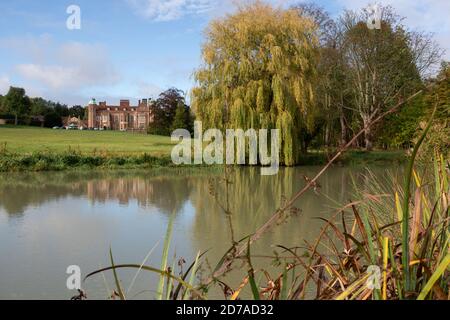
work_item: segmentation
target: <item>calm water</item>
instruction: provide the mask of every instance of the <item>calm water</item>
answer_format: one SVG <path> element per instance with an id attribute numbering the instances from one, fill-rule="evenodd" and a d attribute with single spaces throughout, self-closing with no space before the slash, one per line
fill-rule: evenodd
<path id="1" fill-rule="evenodd" d="M 304 175 L 310 177 L 320 169 L 316 167 L 282 168 L 277 176 L 260 176 L 259 171 L 251 168 L 238 169 L 231 174 L 232 183 L 229 194 L 232 215 L 230 219 L 226 216 L 208 190 L 210 185 L 214 185 L 221 203 L 226 200 L 224 188 L 216 183 L 221 172 L 175 170 L 162 173 L 136 172 L 115 172 L 6 174 L 0 176 L 0 299 L 22 298 L 27 299 L 66 299 L 76 294 L 66 288 L 66 268 L 70 265 L 79 265 L 83 275 L 109 264 L 108 252 L 111 245 L 116 263 L 141 263 L 153 246 L 157 245 L 146 264 L 158 267 L 168 220 L 171 213 L 176 215 L 174 225 L 170 257 L 182 257 L 190 263 L 199 250 L 211 249 L 207 255 L 207 261 L 213 267 L 230 247 L 232 239 L 240 239 L 251 233 L 271 215 L 284 196 L 289 196 L 304 185 Z M 273 251 L 270 245 L 279 244 L 288 246 L 301 245 L 304 239 L 312 241 L 319 231 L 321 222 L 313 217 L 329 216 L 337 205 L 334 201 L 342 203 L 351 198 L 351 175 L 357 176 L 365 170 L 335 167 L 329 170 L 320 180 L 320 192 L 327 195 L 329 199 L 311 190 L 296 203 L 302 213 L 274 229 L 254 245 L 252 254 L 264 253 L 269 254 Z M 105 299 L 113 286 L 111 273 L 105 273 L 105 280 L 100 274 L 87 280 L 82 286 L 87 292 L 89 298 Z M 141 299 L 154 297 L 154 293 L 148 290 L 155 287 L 157 276 L 141 271 L 127 296 Z M 136 271 L 119 271 L 124 288 L 127 289 Z M 239 283 L 244 274 L 230 274 L 230 285 Z M 378 175 L 385 175 L 386 168 L 373 168 Z M 261 261 L 256 264 L 267 266 L 271 261 Z M 359 178 L 360 184 L 368 183 L 367 179 Z"/>

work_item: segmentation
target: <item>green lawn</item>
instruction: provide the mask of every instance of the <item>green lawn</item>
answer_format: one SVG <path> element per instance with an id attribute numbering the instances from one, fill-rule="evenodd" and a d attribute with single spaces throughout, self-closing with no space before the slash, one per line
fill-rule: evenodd
<path id="1" fill-rule="evenodd" d="M 117 131 L 91 131 L 69 130 L 56 130 L 43 128 L 20 126 L 0 125 L 0 172 L 17 171 L 30 171 L 61 170 L 81 168 L 144 168 L 167 167 L 173 165 L 170 155 L 172 147 L 176 144 L 171 142 L 169 137 Z M 349 165 L 370 164 L 398 163 L 406 160 L 404 151 L 380 151 L 367 152 L 355 150 L 349 150 L 338 162 Z M 327 161 L 327 155 L 322 151 L 310 153 L 302 158 L 299 165 L 324 165 Z"/>
<path id="2" fill-rule="evenodd" d="M 7 152 L 19 153 L 22 154 L 36 152 L 53 152 L 57 153 L 75 149 L 85 153 L 101 153 L 105 152 L 109 154 L 120 155 L 134 155 L 146 153 L 155 156 L 170 156 L 171 149 L 175 143 L 171 142 L 169 137 L 150 135 L 135 133 L 115 131 L 91 131 L 69 130 L 56 130 L 43 128 L 20 126 L 0 125 L 0 148 L 3 149 L 5 142 Z"/>

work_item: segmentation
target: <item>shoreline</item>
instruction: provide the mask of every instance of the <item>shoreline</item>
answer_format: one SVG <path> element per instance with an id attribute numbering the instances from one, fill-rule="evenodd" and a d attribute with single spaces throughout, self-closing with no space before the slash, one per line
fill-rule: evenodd
<path id="1" fill-rule="evenodd" d="M 157 156 L 146 153 L 141 154 L 119 155 L 112 154 L 108 155 L 100 154 L 69 151 L 63 152 L 42 152 L 22 153 L 6 152 L 0 152 L 0 172 L 27 172 L 60 171 L 97 170 L 105 171 L 114 170 L 165 169 L 177 169 L 196 168 L 200 169 L 213 168 L 218 168 L 222 165 L 177 165 L 173 164 L 170 156 Z M 369 152 L 358 150 L 348 150 L 340 159 L 336 161 L 335 165 L 342 166 L 346 165 L 353 166 L 378 165 L 390 164 L 395 163 L 400 164 L 405 162 L 407 158 L 405 151 L 381 151 L 377 150 Z M 326 164 L 328 158 L 326 153 L 322 151 L 315 151 L 303 156 L 295 167 L 302 166 L 320 166 Z"/>

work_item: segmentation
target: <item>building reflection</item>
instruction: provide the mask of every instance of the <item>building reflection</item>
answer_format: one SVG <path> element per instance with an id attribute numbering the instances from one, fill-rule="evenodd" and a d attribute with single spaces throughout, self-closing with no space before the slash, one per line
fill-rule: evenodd
<path id="1" fill-rule="evenodd" d="M 29 207 L 38 207 L 46 202 L 59 200 L 70 197 L 88 199 L 92 205 L 99 203 L 114 202 L 121 206 L 126 206 L 134 200 L 142 208 L 152 206 L 157 208 L 164 213 L 178 212 L 190 195 L 191 184 L 189 176 L 180 176 L 172 175 L 156 176 L 143 172 L 135 172 L 133 173 L 114 173 L 110 174 L 104 173 L 77 174 L 71 173 L 45 173 L 11 174 L 0 179 L 0 210 L 2 209 L 11 216 L 17 216 L 26 212 Z"/>

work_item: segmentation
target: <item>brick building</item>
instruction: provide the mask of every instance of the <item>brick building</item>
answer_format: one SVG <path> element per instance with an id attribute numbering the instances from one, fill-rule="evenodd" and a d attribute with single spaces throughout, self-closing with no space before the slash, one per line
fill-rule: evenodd
<path id="1" fill-rule="evenodd" d="M 100 128 L 116 130 L 146 131 L 149 126 L 154 120 L 149 103 L 147 99 L 139 100 L 138 106 L 130 106 L 130 100 L 120 100 L 120 104 L 118 106 L 108 105 L 104 102 L 96 103 L 95 99 L 93 99 L 89 102 L 88 109 L 88 128 Z"/>

